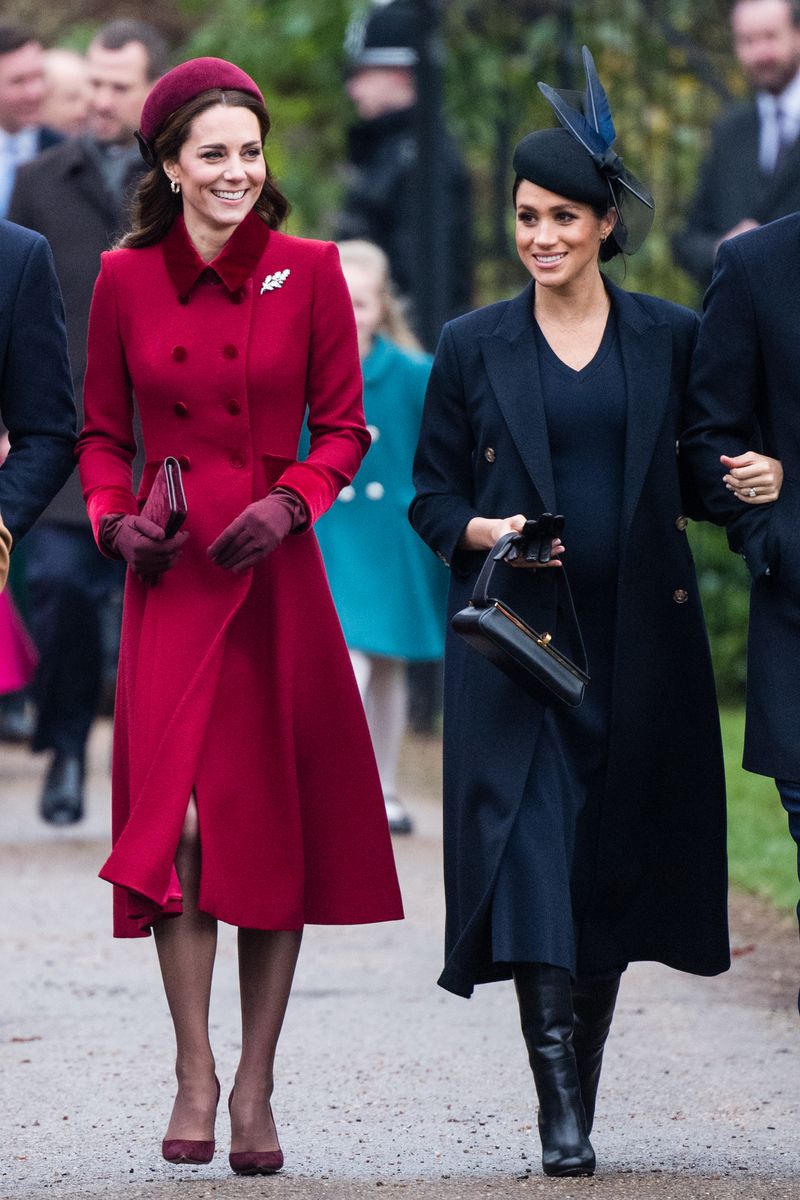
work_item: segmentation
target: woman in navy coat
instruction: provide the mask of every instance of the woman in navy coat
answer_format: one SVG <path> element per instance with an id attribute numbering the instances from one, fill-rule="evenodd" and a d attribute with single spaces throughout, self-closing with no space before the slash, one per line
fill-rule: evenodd
<path id="1" fill-rule="evenodd" d="M 545 511 L 565 514 L 564 547 L 554 542 L 551 569 L 530 571 L 501 564 L 495 592 L 536 629 L 551 631 L 569 655 L 556 615 L 556 571 L 567 566 L 589 659 L 590 683 L 581 709 L 539 704 L 449 630 L 445 661 L 445 821 L 446 959 L 440 985 L 467 998 L 477 983 L 513 977 L 538 1096 L 544 1171 L 556 1175 L 592 1174 L 596 1157 L 589 1141 L 602 1056 L 622 972 L 631 960 L 654 960 L 709 976 L 728 968 L 724 778 L 714 683 L 695 572 L 686 533 L 687 515 L 700 515 L 678 456 L 684 397 L 697 327 L 696 314 L 663 300 L 625 292 L 602 277 L 598 261 L 637 247 L 649 227 L 653 200 L 610 150 L 614 125 L 592 124 L 543 85 L 564 127 L 529 134 L 514 155 L 517 250 L 532 279 L 520 295 L 460 318 L 445 327 L 434 363 L 416 461 L 411 523 L 451 569 L 450 614 L 468 605 L 479 568 L 497 539 Z M 586 51 L 588 88 L 600 89 Z"/>

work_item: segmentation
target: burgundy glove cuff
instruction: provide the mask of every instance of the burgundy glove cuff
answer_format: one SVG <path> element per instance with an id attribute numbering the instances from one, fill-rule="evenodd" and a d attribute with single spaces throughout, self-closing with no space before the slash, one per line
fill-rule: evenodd
<path id="1" fill-rule="evenodd" d="M 116 548 L 116 539 L 121 525 L 127 514 L 123 513 L 112 513 L 102 517 L 99 524 L 99 540 L 103 551 L 110 557 L 119 559 L 123 557 Z"/>
<path id="2" fill-rule="evenodd" d="M 287 488 L 278 486 L 270 492 L 269 496 L 279 500 L 291 515 L 292 521 L 289 532 L 294 533 L 304 532 L 308 527 L 308 514 L 304 503 L 296 493 Z"/>

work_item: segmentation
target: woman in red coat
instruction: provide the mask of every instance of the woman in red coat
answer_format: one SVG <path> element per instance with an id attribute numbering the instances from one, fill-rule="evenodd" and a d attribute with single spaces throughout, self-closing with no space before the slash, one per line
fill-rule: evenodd
<path id="1" fill-rule="evenodd" d="M 353 477 L 370 442 L 362 413 L 360 368 L 352 309 L 334 246 L 278 233 L 287 205 L 265 167 L 262 145 L 270 124 L 260 91 L 247 74 L 220 59 L 197 59 L 173 69 L 155 85 L 142 114 L 140 141 L 151 170 L 141 183 L 134 226 L 121 248 L 104 255 L 92 305 L 83 430 L 78 450 L 83 488 L 99 547 L 128 562 L 116 714 L 113 777 L 113 850 L 100 875 L 115 885 L 115 935 L 141 937 L 153 930 L 176 1035 L 178 1091 L 162 1151 L 170 1161 L 209 1162 L 219 1088 L 208 1033 L 208 1010 L 218 919 L 238 926 L 243 1038 L 231 1101 L 232 1168 L 239 1173 L 271 1172 L 283 1163 L 270 1108 L 274 1055 L 305 923 L 357 923 L 399 919 L 402 911 L 381 792 L 360 700 L 311 527 Z M 138 514 L 166 455 L 179 458 L 189 511 L 183 531 L 166 541 L 159 527 Z M 134 396 L 147 461 L 137 497 L 131 489 Z M 307 462 L 295 461 L 299 434 L 306 416 L 312 439 Z"/>

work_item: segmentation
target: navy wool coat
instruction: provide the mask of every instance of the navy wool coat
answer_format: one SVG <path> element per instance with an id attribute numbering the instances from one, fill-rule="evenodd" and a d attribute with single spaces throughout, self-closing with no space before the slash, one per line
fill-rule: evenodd
<path id="1" fill-rule="evenodd" d="M 42 236 L 5 221 L 0 221 L 0 419 L 9 432 L 11 450 L 0 470 L 0 514 L 16 541 L 26 532 L 72 471 L 76 418 L 66 340 L 63 305 L 48 244 Z"/>
<path id="2" fill-rule="evenodd" d="M 748 638 L 747 706 L 744 767 L 753 772 L 795 781 L 800 780 L 800 385 L 800 215 L 795 214 L 721 245 L 716 273 L 704 303 L 705 310 L 693 365 L 684 448 L 713 519 L 727 526 L 730 546 L 743 555 L 753 577 Z M 779 500 L 771 505 L 748 507 L 724 488 L 719 455 L 736 455 L 760 443 L 764 452 L 782 460 L 785 476 Z"/>
<path id="3" fill-rule="evenodd" d="M 595 862 L 574 862 L 573 869 L 595 871 L 589 914 L 579 932 L 579 971 L 601 971 L 629 961 L 650 959 L 702 975 L 728 968 L 724 778 L 715 690 L 696 577 L 686 534 L 686 511 L 700 515 L 681 481 L 677 453 L 697 317 L 684 308 L 607 284 L 617 317 L 628 396 L 628 418 L 622 511 L 609 763 Z M 557 509 L 532 322 L 533 283 L 517 297 L 463 316 L 445 327 L 434 363 L 415 463 L 411 521 L 424 540 L 451 568 L 449 615 L 468 603 L 484 555 L 457 548 L 463 529 L 473 516 L 535 515 Z M 509 977 L 509 967 L 491 962 L 490 919 L 494 881 L 534 762 L 543 709 L 448 629 L 445 665 L 445 886 L 447 905 L 445 966 L 440 985 L 468 997 L 476 983 Z M 559 643 L 554 573 L 503 569 L 495 590 L 536 628 L 553 632 Z"/>

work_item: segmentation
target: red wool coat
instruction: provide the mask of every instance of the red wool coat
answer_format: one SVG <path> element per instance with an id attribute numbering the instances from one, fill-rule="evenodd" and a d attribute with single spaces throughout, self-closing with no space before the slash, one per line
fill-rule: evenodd
<path id="1" fill-rule="evenodd" d="M 382 798 L 364 715 L 313 532 L 292 535 L 254 569 L 238 576 L 211 563 L 206 548 L 245 507 L 280 482 L 301 496 L 313 523 L 355 474 L 368 445 L 352 309 L 334 246 L 271 231 L 251 212 L 208 271 L 189 239 L 181 217 L 161 245 L 105 253 L 92 304 L 85 395 L 85 424 L 78 447 L 82 485 L 96 537 L 104 514 L 138 511 L 164 456 L 175 455 L 183 466 L 190 535 L 178 564 L 151 588 L 128 571 L 118 683 L 113 773 L 113 851 L 99 874 L 115 885 L 115 935 L 146 936 L 155 918 L 182 910 L 174 859 L 189 797 L 195 792 L 202 845 L 201 909 L 231 924 L 260 929 L 298 929 L 305 923 L 361 923 L 401 918 L 402 910 Z M 133 395 L 143 431 L 146 464 L 137 500 L 131 486 Z M 306 463 L 296 462 L 298 439 L 307 412 L 312 446 Z"/>

